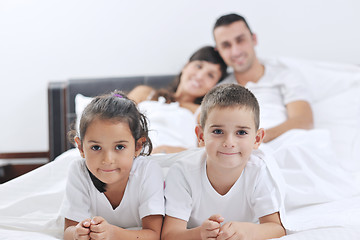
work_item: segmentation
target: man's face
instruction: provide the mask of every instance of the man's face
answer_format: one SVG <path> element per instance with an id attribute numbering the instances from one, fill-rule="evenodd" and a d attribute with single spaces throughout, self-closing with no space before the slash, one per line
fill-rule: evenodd
<path id="1" fill-rule="evenodd" d="M 242 21 L 236 21 L 229 25 L 217 27 L 214 31 L 214 36 L 216 44 L 216 47 L 226 64 L 234 69 L 235 73 L 243 73 L 250 69 L 255 61 L 256 60 L 255 47 L 257 43 L 256 35 L 250 33 L 250 30 L 246 26 L 246 24 Z"/>

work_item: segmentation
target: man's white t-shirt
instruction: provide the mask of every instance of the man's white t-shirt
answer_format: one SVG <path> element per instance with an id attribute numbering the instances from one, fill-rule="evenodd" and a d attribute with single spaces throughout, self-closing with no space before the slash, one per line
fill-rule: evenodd
<path id="1" fill-rule="evenodd" d="M 153 215 L 164 215 L 164 183 L 162 171 L 160 167 L 156 162 L 141 156 L 134 159 L 133 164 L 123 198 L 120 204 L 117 208 L 113 209 L 105 194 L 98 191 L 91 180 L 84 159 L 74 161 L 70 167 L 69 175 L 66 188 L 66 194 L 61 208 L 60 215 L 68 219 L 78 222 L 97 216 L 102 216 L 108 223 L 124 228 L 141 227 L 142 223 L 141 219 L 146 216 Z"/>
<path id="2" fill-rule="evenodd" d="M 187 221 L 187 228 L 193 228 L 199 226 L 213 214 L 220 214 L 225 220 L 225 222 L 232 221 L 258 222 L 260 217 L 280 211 L 281 201 L 280 192 L 271 176 L 267 167 L 263 159 L 264 155 L 260 150 L 255 150 L 241 175 L 229 191 L 224 195 L 220 195 L 212 186 L 208 179 L 206 172 L 206 158 L 205 149 L 200 148 L 186 157 L 178 160 L 172 165 L 166 177 L 165 192 L 166 215 Z"/>
<path id="3" fill-rule="evenodd" d="M 259 103 L 260 109 L 260 127 L 267 129 L 280 124 L 287 120 L 287 112 L 286 105 L 289 103 L 300 100 L 310 102 L 310 93 L 300 73 L 293 69 L 290 69 L 280 64 L 261 62 L 264 64 L 265 70 L 263 77 L 257 82 L 249 82 L 244 86 L 247 88 L 255 95 Z M 233 73 L 232 73 L 219 84 L 230 83 L 238 84 Z"/>

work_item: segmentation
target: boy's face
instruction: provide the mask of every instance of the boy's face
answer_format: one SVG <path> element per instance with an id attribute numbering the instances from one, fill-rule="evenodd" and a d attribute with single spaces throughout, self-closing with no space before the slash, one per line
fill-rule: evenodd
<path id="1" fill-rule="evenodd" d="M 218 168 L 225 168 L 230 169 L 239 168 L 244 168 L 249 159 L 253 149 L 257 149 L 259 146 L 264 136 L 264 130 L 262 129 L 256 130 L 253 113 L 249 108 L 236 106 L 237 107 L 217 108 L 212 109 L 209 113 L 203 130 L 199 125 L 196 129 L 196 131 L 200 145 L 205 145 L 207 156 L 207 164 L 213 164 Z"/>

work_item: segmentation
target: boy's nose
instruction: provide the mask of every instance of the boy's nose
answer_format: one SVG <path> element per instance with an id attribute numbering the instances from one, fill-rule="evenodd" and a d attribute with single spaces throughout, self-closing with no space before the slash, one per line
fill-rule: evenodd
<path id="1" fill-rule="evenodd" d="M 235 145 L 233 140 L 232 137 L 227 137 L 223 143 L 223 147 L 228 148 L 233 148 Z"/>

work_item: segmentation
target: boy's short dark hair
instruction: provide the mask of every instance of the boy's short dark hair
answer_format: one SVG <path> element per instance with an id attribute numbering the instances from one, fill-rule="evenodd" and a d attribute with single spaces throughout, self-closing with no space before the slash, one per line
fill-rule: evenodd
<path id="1" fill-rule="evenodd" d="M 259 118 L 260 113 L 258 101 L 252 92 L 246 88 L 240 85 L 236 84 L 222 84 L 217 86 L 208 92 L 205 96 L 202 102 L 201 107 L 200 125 L 203 129 L 204 127 L 210 111 L 215 108 L 240 107 L 244 107 L 249 109 L 253 112 L 254 120 L 256 131 L 259 127 Z"/>
<path id="2" fill-rule="evenodd" d="M 243 16 L 233 13 L 225 15 L 224 15 L 217 19 L 214 26 L 213 31 L 218 27 L 225 26 L 227 26 L 237 21 L 243 21 L 248 29 L 249 29 L 250 33 L 253 34 L 246 20 Z"/>

